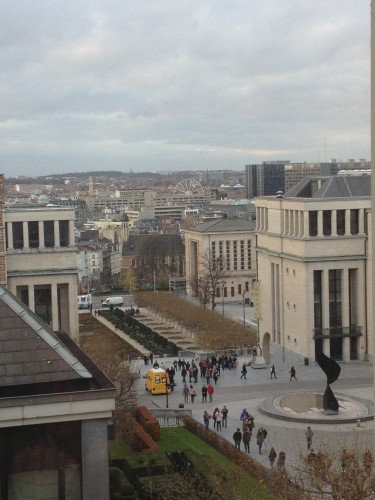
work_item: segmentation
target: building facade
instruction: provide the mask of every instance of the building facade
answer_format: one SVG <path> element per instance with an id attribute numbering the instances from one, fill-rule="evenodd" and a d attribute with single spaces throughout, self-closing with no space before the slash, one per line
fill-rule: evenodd
<path id="1" fill-rule="evenodd" d="M 238 219 L 233 220 L 225 219 L 219 219 L 195 225 L 185 230 L 186 285 L 188 294 L 193 295 L 192 283 L 196 282 L 205 271 L 205 259 L 209 258 L 214 262 L 218 260 L 222 262 L 225 278 L 216 291 L 216 295 L 223 302 L 246 299 L 251 300 L 252 286 L 256 278 L 256 247 L 255 224 L 249 221 Z"/>
<path id="2" fill-rule="evenodd" d="M 17 297 L 56 331 L 62 330 L 71 334 L 74 338 L 78 336 L 78 315 L 77 311 L 78 279 L 74 224 L 74 210 L 69 208 L 38 206 L 6 207 L 4 213 L 6 280 L 8 289 Z"/>
<path id="3" fill-rule="evenodd" d="M 291 190 L 286 198 L 266 197 L 255 199 L 257 214 L 257 234 L 258 274 L 260 294 L 260 310 L 259 331 L 265 354 L 269 356 L 269 342 L 274 342 L 314 362 L 319 351 L 337 360 L 367 359 L 372 357 L 372 337 L 368 332 L 368 325 L 373 321 L 369 302 L 371 295 L 371 265 L 368 246 L 370 211 L 370 180 L 368 176 L 356 177 L 307 178 Z"/>
<path id="4" fill-rule="evenodd" d="M 274 196 L 278 191 L 285 192 L 285 166 L 291 162 L 288 161 L 266 161 L 261 164 L 256 164 L 246 165 L 246 196 L 249 200 L 259 196 Z"/>

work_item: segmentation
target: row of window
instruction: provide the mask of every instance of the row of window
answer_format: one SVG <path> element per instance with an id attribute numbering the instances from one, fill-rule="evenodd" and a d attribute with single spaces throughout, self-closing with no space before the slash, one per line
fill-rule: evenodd
<path id="1" fill-rule="evenodd" d="M 222 241 L 211 243 L 211 254 L 213 262 L 219 262 L 220 270 L 224 270 L 228 271 L 231 270 L 231 257 L 233 257 L 233 270 L 248 270 L 252 268 L 252 244 L 251 240 L 247 240 L 247 251 L 245 254 L 245 241 L 243 240 L 238 241 L 225 241 L 225 256 L 224 253 L 224 242 Z M 246 261 L 246 255 L 247 257 L 247 264 Z"/>
<path id="2" fill-rule="evenodd" d="M 216 297 L 222 297 L 220 296 L 226 297 L 230 296 L 231 297 L 235 297 L 235 293 L 236 287 L 234 286 L 229 287 L 223 286 L 221 287 L 217 287 L 216 290 Z M 237 285 L 237 291 L 238 295 L 242 295 L 244 293 L 249 292 L 249 282 L 245 282 L 244 285 L 240 284 Z M 228 295 L 229 290 L 230 291 L 230 295 Z"/>
<path id="3" fill-rule="evenodd" d="M 6 248 L 9 248 L 8 234 L 9 224 L 11 225 L 12 236 L 13 240 L 13 249 L 22 249 L 25 247 L 26 239 L 24 233 L 24 222 L 13 222 L 11 223 L 6 223 Z M 39 232 L 39 221 L 32 221 L 27 222 L 28 232 L 28 248 L 39 248 L 43 243 L 41 240 Z M 56 247 L 54 225 L 54 221 L 43 221 L 44 239 L 44 247 L 49 248 Z M 58 221 L 59 225 L 59 245 L 62 247 L 69 247 L 69 220 L 62 220 Z"/>

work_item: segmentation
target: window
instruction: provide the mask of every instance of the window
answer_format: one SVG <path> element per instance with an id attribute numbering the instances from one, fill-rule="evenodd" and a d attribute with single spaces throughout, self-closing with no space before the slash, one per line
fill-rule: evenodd
<path id="1" fill-rule="evenodd" d="M 52 221 L 44 221 L 44 231 L 45 247 L 48 248 L 52 248 L 55 246 L 54 229 L 54 222 Z"/>
<path id="2" fill-rule="evenodd" d="M 242 292 L 242 285 L 240 284 L 238 284 L 238 294 L 241 294 Z"/>
<path id="3" fill-rule="evenodd" d="M 233 266 L 234 270 L 238 270 L 237 250 L 237 241 L 233 241 Z"/>
<path id="4" fill-rule="evenodd" d="M 353 209 L 351 210 L 350 211 L 350 234 L 355 235 L 359 234 L 359 210 L 357 209 Z"/>
<path id="5" fill-rule="evenodd" d="M 244 244 L 244 240 L 241 240 L 240 243 L 240 248 L 241 266 L 241 270 L 244 270 L 245 268 L 245 261 Z"/>
<path id="6" fill-rule="evenodd" d="M 38 248 L 39 246 L 39 226 L 37 221 L 32 221 L 34 222 L 28 222 L 29 242 L 29 247 L 32 248 Z"/>
<path id="7" fill-rule="evenodd" d="M 314 237 L 317 236 L 317 211 L 309 211 L 309 235 L 310 237 Z"/>
<path id="8" fill-rule="evenodd" d="M 13 241 L 13 248 L 16 249 L 22 249 L 24 248 L 23 229 L 23 223 L 21 222 L 14 222 L 12 223 Z"/>
<path id="9" fill-rule="evenodd" d="M 249 282 L 245 282 L 245 291 L 248 292 L 249 292 Z"/>
<path id="10" fill-rule="evenodd" d="M 331 228 L 331 211 L 327 210 L 324 210 L 323 213 L 323 235 L 326 236 L 331 236 L 332 233 Z"/>
<path id="11" fill-rule="evenodd" d="M 251 240 L 248 240 L 247 243 L 247 252 L 248 264 L 247 268 L 250 269 L 252 268 L 252 244 Z"/>
<path id="12" fill-rule="evenodd" d="M 232 286 L 231 289 L 231 297 L 234 297 L 235 295 L 235 287 Z"/>
<path id="13" fill-rule="evenodd" d="M 345 210 L 337 210 L 336 215 L 337 234 L 340 235 L 344 235 L 345 233 Z"/>
<path id="14" fill-rule="evenodd" d="M 226 241 L 226 270 L 230 270 L 230 241 Z"/>
<path id="15" fill-rule="evenodd" d="M 65 220 L 61 220 L 63 221 L 59 221 L 59 228 L 60 242 L 60 246 L 63 247 L 68 247 L 69 245 L 69 221 Z"/>

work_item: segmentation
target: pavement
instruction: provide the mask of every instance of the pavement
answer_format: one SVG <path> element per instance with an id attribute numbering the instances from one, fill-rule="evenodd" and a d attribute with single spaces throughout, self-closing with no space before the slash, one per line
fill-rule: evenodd
<path id="1" fill-rule="evenodd" d="M 206 380 L 198 378 L 198 384 L 194 384 L 198 396 L 194 404 L 190 403 L 185 404 L 185 408 L 191 409 L 193 417 L 198 421 L 203 423 L 203 413 L 205 409 L 213 412 L 216 407 L 222 408 L 225 404 L 229 410 L 228 419 L 228 427 L 218 432 L 232 444 L 232 436 L 237 427 L 241 427 L 240 414 L 244 407 L 255 417 L 255 431 L 261 426 L 267 428 L 267 453 L 264 449 L 260 455 L 256 446 L 255 435 L 251 436 L 250 455 L 264 465 L 269 466 L 268 453 L 272 445 L 278 453 L 283 450 L 286 454 L 286 465 L 292 473 L 298 471 L 301 456 L 308 453 L 304 431 L 309 424 L 314 432 L 312 447 L 316 450 L 320 449 L 337 454 L 344 448 L 357 450 L 360 454 L 367 448 L 374 450 L 374 420 L 357 423 L 341 423 L 333 418 L 331 423 L 309 423 L 283 420 L 261 413 L 260 408 L 268 397 L 294 392 L 313 391 L 323 393 L 326 386 L 326 377 L 317 364 L 305 365 L 299 357 L 288 351 L 284 351 L 276 344 L 271 344 L 271 362 L 275 364 L 277 379 L 270 379 L 270 369 L 253 369 L 249 366 L 246 380 L 240 378 L 240 369 L 223 371 L 216 385 L 212 403 L 201 403 L 201 387 Z M 374 402 L 373 375 L 373 363 L 360 361 L 340 362 L 341 370 L 340 378 L 331 386 L 334 393 Z M 153 396 L 145 391 L 143 377 L 150 366 L 145 364 L 141 358 L 133 362 L 141 375 L 138 381 L 138 402 L 150 408 L 166 408 L 166 396 Z M 177 372 L 175 379 L 176 387 L 168 397 L 169 408 L 178 408 L 184 401 L 182 392 L 183 386 L 181 375 Z M 225 315 L 230 315 L 239 322 L 243 322 L 243 304 L 225 304 Z M 295 367 L 298 381 L 289 381 L 289 371 L 292 363 Z M 158 361 L 163 362 L 167 367 L 172 365 L 174 358 L 163 358 Z M 250 307 L 245 310 L 245 320 L 252 321 Z M 240 356 L 238 366 L 249 361 L 249 356 Z M 212 419 L 210 425 L 212 430 Z"/>

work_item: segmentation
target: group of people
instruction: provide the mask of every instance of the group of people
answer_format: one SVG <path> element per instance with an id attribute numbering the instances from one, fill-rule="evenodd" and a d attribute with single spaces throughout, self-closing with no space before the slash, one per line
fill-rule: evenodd
<path id="1" fill-rule="evenodd" d="M 209 428 L 209 424 L 211 419 L 213 420 L 213 428 L 217 431 L 221 431 L 223 427 L 227 427 L 228 411 L 227 407 L 223 406 L 222 410 L 216 407 L 212 414 L 209 411 L 205 410 L 203 414 L 203 418 L 204 424 L 207 430 Z"/>

